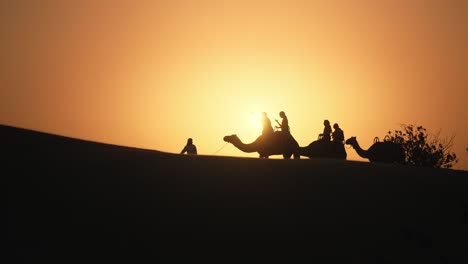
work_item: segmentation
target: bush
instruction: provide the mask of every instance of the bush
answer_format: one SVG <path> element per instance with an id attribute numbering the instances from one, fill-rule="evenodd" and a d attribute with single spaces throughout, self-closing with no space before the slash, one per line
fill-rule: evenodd
<path id="1" fill-rule="evenodd" d="M 402 130 L 396 130 L 392 133 L 390 130 L 386 136 L 387 140 L 402 144 L 405 154 L 405 164 L 410 165 L 438 168 L 452 168 L 452 166 L 458 162 L 456 154 L 450 151 L 450 150 L 453 145 L 454 136 L 448 139 L 440 139 L 440 132 L 433 135 L 428 134 L 425 128 L 421 126 L 417 126 L 410 124 L 402 124 Z"/>

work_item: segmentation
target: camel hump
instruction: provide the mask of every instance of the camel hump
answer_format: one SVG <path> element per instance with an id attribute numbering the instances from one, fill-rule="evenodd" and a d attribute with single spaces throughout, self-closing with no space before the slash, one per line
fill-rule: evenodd
<path id="1" fill-rule="evenodd" d="M 376 142 L 372 145 L 383 149 L 390 149 L 395 148 L 400 146 L 401 144 L 395 142 L 389 141 L 381 141 L 383 142 L 378 141 Z"/>

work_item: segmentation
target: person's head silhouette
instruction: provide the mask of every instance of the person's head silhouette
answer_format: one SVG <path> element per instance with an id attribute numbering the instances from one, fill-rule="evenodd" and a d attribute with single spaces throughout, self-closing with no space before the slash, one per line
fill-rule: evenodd
<path id="1" fill-rule="evenodd" d="M 286 116 L 284 111 L 281 111 L 279 114 L 280 117 L 283 118 Z"/>
<path id="2" fill-rule="evenodd" d="M 329 120 L 324 120 L 324 123 L 322 123 L 326 126 L 330 126 L 330 124 Z"/>
<path id="3" fill-rule="evenodd" d="M 193 139 L 192 138 L 188 138 L 187 141 L 187 145 L 192 145 L 193 143 Z"/>
<path id="4" fill-rule="evenodd" d="M 338 129 L 339 127 L 339 126 L 336 122 L 333 126 L 334 129 Z"/>

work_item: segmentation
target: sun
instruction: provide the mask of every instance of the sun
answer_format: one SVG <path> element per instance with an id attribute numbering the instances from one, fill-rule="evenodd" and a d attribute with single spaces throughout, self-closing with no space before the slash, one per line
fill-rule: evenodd
<path id="1" fill-rule="evenodd" d="M 256 131 L 261 131 L 262 127 L 262 116 L 261 112 L 257 111 L 250 111 L 247 116 L 248 126 Z"/>

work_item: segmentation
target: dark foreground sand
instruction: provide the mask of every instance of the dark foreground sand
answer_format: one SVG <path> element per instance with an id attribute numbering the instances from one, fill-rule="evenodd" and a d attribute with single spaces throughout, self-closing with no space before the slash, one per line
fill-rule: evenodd
<path id="1" fill-rule="evenodd" d="M 7 263 L 68 263 L 76 261 L 84 263 L 110 263 L 123 260 L 127 263 L 140 263 L 141 258 L 153 263 L 162 258 L 176 262 L 181 259 L 199 263 L 210 259 L 220 263 L 231 261 L 266 263 L 274 260 L 289 263 L 304 258 L 304 263 L 321 262 L 315 256 L 328 256 L 325 262 L 331 262 L 337 257 L 343 257 L 342 263 L 468 263 L 468 172 L 327 159 L 269 160 L 212 156 L 190 156 L 90 142 L 0 125 L 0 136 L 2 156 L 2 180 L 7 182 L 7 253 L 1 257 L 10 259 Z"/>

